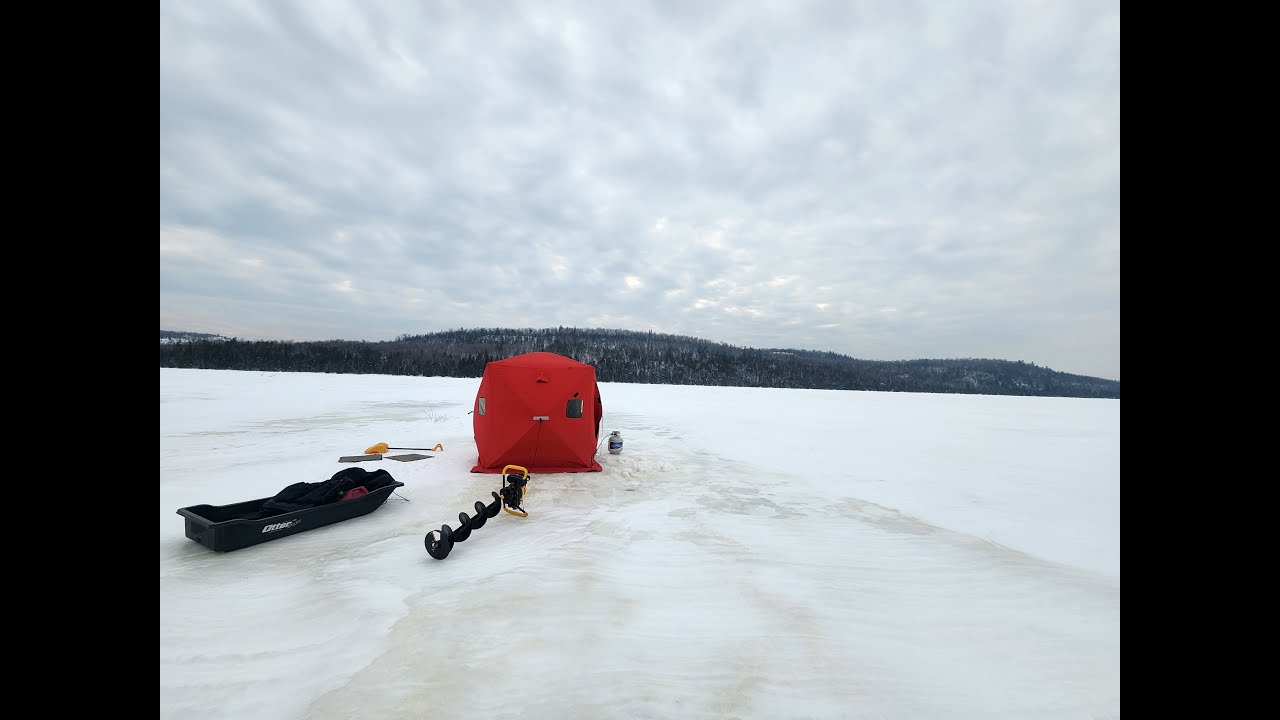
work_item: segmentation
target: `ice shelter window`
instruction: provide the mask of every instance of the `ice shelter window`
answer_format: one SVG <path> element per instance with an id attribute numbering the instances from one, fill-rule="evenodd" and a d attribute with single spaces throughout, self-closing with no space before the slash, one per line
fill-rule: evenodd
<path id="1" fill-rule="evenodd" d="M 567 402 L 566 416 L 570 418 L 581 418 L 583 415 L 583 399 L 570 399 Z"/>
<path id="2" fill-rule="evenodd" d="M 485 397 L 482 396 L 478 398 L 478 411 L 481 416 L 485 415 L 486 407 Z"/>

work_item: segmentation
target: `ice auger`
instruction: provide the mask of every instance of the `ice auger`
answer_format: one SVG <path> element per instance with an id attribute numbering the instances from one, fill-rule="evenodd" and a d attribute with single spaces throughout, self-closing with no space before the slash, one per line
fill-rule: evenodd
<path id="1" fill-rule="evenodd" d="M 438 530 L 429 531 L 424 538 L 424 543 L 429 556 L 441 560 L 447 558 L 455 543 L 466 541 L 472 530 L 481 528 L 489 518 L 495 517 L 500 510 L 519 517 L 527 517 L 528 513 L 521 507 L 529 478 L 528 469 L 517 465 L 506 465 L 502 471 L 502 485 L 499 492 L 490 492 L 494 500 L 487 506 L 481 501 L 476 501 L 474 505 L 476 514 L 469 517 L 465 512 L 459 513 L 459 527 L 453 530 L 447 523 Z"/>

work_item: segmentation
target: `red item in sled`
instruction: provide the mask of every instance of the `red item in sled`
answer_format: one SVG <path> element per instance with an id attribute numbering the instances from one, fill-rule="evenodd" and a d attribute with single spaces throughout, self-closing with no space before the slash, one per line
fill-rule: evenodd
<path id="1" fill-rule="evenodd" d="M 368 490 L 363 486 L 359 486 L 347 491 L 341 496 L 340 501 L 346 501 L 356 499 L 364 496 L 368 494 Z"/>

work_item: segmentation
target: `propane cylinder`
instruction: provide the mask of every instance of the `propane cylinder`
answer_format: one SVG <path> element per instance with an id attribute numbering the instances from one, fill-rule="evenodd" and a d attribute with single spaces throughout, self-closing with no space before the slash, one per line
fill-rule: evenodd
<path id="1" fill-rule="evenodd" d="M 620 454 L 623 446 L 623 439 L 619 431 L 616 430 L 611 432 L 610 436 L 608 438 L 608 452 L 611 454 Z"/>

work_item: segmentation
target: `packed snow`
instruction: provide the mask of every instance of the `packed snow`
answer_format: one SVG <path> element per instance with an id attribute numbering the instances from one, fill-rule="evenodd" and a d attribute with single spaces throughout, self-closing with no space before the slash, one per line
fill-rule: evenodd
<path id="1" fill-rule="evenodd" d="M 1120 402 L 1116 400 L 648 385 L 600 383 L 604 412 L 598 473 L 533 474 L 522 518 L 500 513 L 439 561 L 426 554 L 423 537 L 497 491 L 501 476 L 468 472 L 478 458 L 470 420 L 479 379 L 160 369 L 160 717 L 187 720 L 206 718 L 832 718 L 943 719 L 1112 718 L 1120 716 Z M 360 462 L 365 470 L 385 469 L 404 485 L 369 515 L 231 552 L 217 553 L 186 537 L 179 508 L 268 497 L 294 482 L 320 482 L 353 465 L 337 461 L 380 442 L 403 447 L 444 447 L 425 460 Z M 624 436 L 623 452 L 609 455 L 602 440 L 613 429 Z"/>

